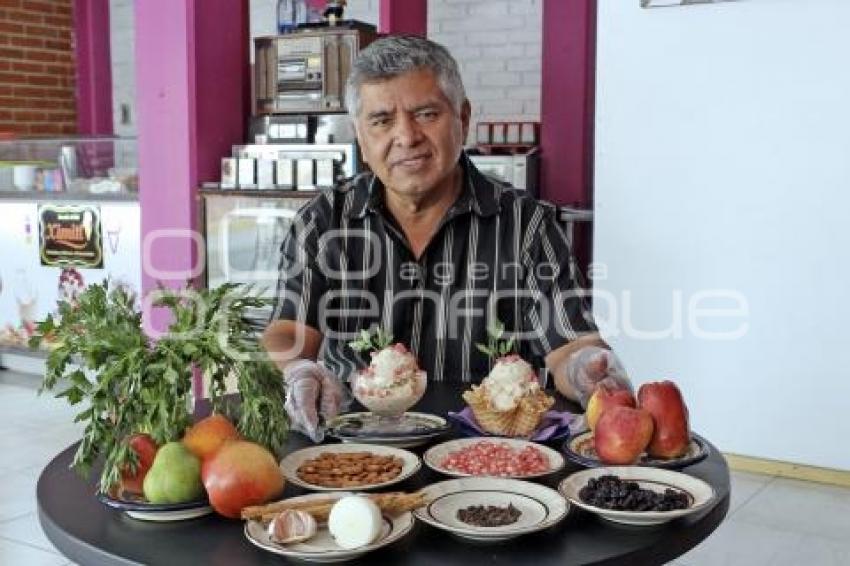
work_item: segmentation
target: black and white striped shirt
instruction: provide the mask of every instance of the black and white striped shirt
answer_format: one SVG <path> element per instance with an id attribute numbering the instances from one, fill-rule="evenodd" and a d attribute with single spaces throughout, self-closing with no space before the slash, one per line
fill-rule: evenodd
<path id="1" fill-rule="evenodd" d="M 272 319 L 296 320 L 319 330 L 324 338 L 321 356 L 327 368 L 347 379 L 369 359 L 347 345 L 362 330 L 379 326 L 411 349 L 431 380 L 480 381 L 490 370 L 489 358 L 475 347 L 487 343 L 488 314 L 495 313 L 508 331 L 518 332 L 518 353 L 535 367 L 542 368 L 544 355 L 581 335 L 596 330 L 582 290 L 577 286 L 575 264 L 565 235 L 555 219 L 555 207 L 481 174 L 464 155 L 459 161 L 465 172 L 463 191 L 444 218 L 419 260 L 415 258 L 399 225 L 383 205 L 383 185 L 370 173 L 359 175 L 342 186 L 323 193 L 301 209 L 283 244 L 277 298 Z"/>

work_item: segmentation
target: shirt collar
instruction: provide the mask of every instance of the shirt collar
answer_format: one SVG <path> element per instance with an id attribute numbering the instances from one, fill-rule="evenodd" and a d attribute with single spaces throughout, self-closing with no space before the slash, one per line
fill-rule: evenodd
<path id="1" fill-rule="evenodd" d="M 475 212 L 478 216 L 487 217 L 498 213 L 500 209 L 499 203 L 501 190 L 500 186 L 483 175 L 474 165 L 463 151 L 458 161 L 464 171 L 464 180 L 463 191 L 457 202 L 449 210 L 449 214 L 453 215 L 470 210 Z M 352 188 L 354 192 L 353 201 L 348 213 L 348 217 L 361 219 L 371 212 L 378 212 L 383 206 L 383 192 L 384 188 L 380 180 L 373 173 L 363 176 Z"/>

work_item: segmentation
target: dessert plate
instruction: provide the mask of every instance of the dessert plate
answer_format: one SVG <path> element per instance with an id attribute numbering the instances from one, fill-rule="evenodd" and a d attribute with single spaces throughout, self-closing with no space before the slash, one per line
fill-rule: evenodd
<path id="1" fill-rule="evenodd" d="M 413 511 L 416 518 L 432 526 L 460 537 L 482 542 L 498 542 L 545 529 L 555 525 L 565 517 L 569 509 L 569 504 L 557 491 L 539 484 L 511 479 L 489 478 L 463 478 L 436 483 L 423 489 L 430 503 Z M 521 512 L 514 524 L 491 527 L 477 526 L 461 521 L 458 517 L 458 510 L 477 505 L 505 507 L 511 505 Z"/>
<path id="2" fill-rule="evenodd" d="M 652 458 L 646 454 L 642 455 L 636 465 L 670 469 L 679 469 L 700 462 L 708 456 L 710 451 L 708 443 L 699 435 L 692 433 L 690 442 L 687 452 L 681 457 L 669 459 Z M 573 436 L 563 444 L 563 450 L 569 460 L 586 467 L 606 466 L 599 460 L 594 447 L 592 431 L 586 431 Z"/>
<path id="3" fill-rule="evenodd" d="M 573 474 L 562 480 L 558 489 L 570 502 L 609 521 L 628 525 L 645 526 L 657 525 L 704 510 L 715 499 L 715 492 L 709 484 L 698 478 L 676 471 L 640 466 L 614 466 L 588 469 Z M 668 487 L 685 493 L 691 504 L 685 509 L 666 511 L 623 511 L 607 509 L 586 503 L 579 496 L 579 492 L 591 478 L 595 478 L 605 475 L 615 475 L 622 479 L 638 482 L 639 487 L 662 493 Z"/>
<path id="4" fill-rule="evenodd" d="M 384 515 L 382 532 L 378 539 L 369 545 L 355 549 L 344 549 L 338 546 L 328 530 L 326 524 L 321 525 L 316 535 L 309 540 L 299 543 L 285 545 L 274 542 L 269 538 L 267 528 L 262 522 L 254 520 L 246 522 L 244 531 L 247 539 L 253 544 L 267 551 L 292 559 L 312 562 L 325 563 L 348 561 L 390 544 L 402 538 L 410 531 L 414 524 L 412 512 L 408 511 L 395 516 Z M 288 499 L 291 501 L 307 501 L 313 499 L 327 499 L 328 494 L 312 494 Z M 336 493 L 340 498 L 348 493 Z"/>
<path id="5" fill-rule="evenodd" d="M 410 477 L 420 469 L 421 462 L 418 456 L 409 451 L 393 447 L 376 445 L 347 443 L 343 444 L 320 445 L 299 450 L 288 455 L 281 461 L 280 466 L 282 472 L 287 480 L 298 486 L 317 491 L 354 491 L 386 487 L 400 482 Z M 355 452 L 370 453 L 377 456 L 394 456 L 402 460 L 401 472 L 389 480 L 361 485 L 349 485 L 337 487 L 311 483 L 299 477 L 297 470 L 305 461 L 317 458 L 324 453 L 338 454 Z"/>
<path id="6" fill-rule="evenodd" d="M 437 445 L 427 450 L 423 456 L 424 463 L 433 470 L 453 477 L 494 477 L 526 479 L 544 476 L 555 472 L 561 469 L 565 462 L 563 456 L 557 451 L 540 444 L 519 439 L 501 438 L 495 439 L 467 438 L 448 441 Z M 468 449 L 483 442 L 488 442 L 496 446 L 503 446 L 512 449 L 515 453 L 525 449 L 531 448 L 539 452 L 548 463 L 547 470 L 525 473 L 518 469 L 513 471 L 507 470 L 503 473 L 489 475 L 485 472 L 479 473 L 469 473 L 448 467 L 444 463 L 447 458 L 461 450 Z"/>
<path id="7" fill-rule="evenodd" d="M 451 428 L 446 420 L 436 415 L 417 412 L 407 412 L 403 414 L 400 420 L 394 422 L 389 427 L 386 420 L 370 412 L 355 412 L 337 416 L 327 423 L 327 433 L 343 442 L 348 443 L 376 444 L 401 448 L 408 448 L 425 444 L 446 433 Z"/>
<path id="8" fill-rule="evenodd" d="M 125 512 L 129 517 L 140 520 L 155 522 L 167 522 L 191 519 L 210 514 L 213 510 L 207 499 L 175 504 L 156 504 L 150 503 L 141 498 L 135 499 L 117 499 L 103 493 L 97 493 L 98 500 L 108 506 Z"/>

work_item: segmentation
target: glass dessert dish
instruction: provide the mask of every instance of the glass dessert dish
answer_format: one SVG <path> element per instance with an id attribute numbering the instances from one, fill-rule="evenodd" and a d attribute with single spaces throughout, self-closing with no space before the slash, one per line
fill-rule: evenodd
<path id="1" fill-rule="evenodd" d="M 405 412 L 420 400 L 427 388 L 427 374 L 419 368 L 415 358 L 402 344 L 395 344 L 373 353 L 370 365 L 353 376 L 351 385 L 354 397 L 371 412 L 379 417 L 379 426 L 389 428 L 400 423 Z"/>

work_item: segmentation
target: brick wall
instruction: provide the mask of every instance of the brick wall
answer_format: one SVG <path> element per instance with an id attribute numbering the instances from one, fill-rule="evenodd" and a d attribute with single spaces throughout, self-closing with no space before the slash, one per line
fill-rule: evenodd
<path id="1" fill-rule="evenodd" d="M 71 134 L 77 132 L 75 90 L 75 72 L 73 46 L 72 0 L 0 0 L 0 132 L 10 132 L 18 134 L 44 134 L 48 135 Z"/>

